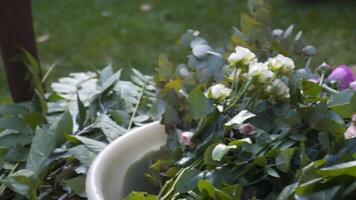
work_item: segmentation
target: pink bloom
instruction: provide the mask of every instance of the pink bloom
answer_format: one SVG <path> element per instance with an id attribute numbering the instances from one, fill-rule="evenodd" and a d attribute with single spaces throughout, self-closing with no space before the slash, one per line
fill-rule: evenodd
<path id="1" fill-rule="evenodd" d="M 341 65 L 332 71 L 332 72 L 328 77 L 327 79 L 329 80 L 336 81 L 339 83 L 339 86 L 341 90 L 345 90 L 345 89 L 349 88 L 350 83 L 351 83 L 356 80 L 355 76 L 353 73 L 352 69 L 345 65 Z"/>
<path id="2" fill-rule="evenodd" d="M 252 124 L 248 123 L 244 124 L 239 127 L 239 131 L 242 135 L 247 136 L 251 136 L 255 134 L 256 133 L 256 129 Z"/>
<path id="3" fill-rule="evenodd" d="M 191 140 L 194 134 L 195 133 L 189 132 L 182 132 L 181 134 L 181 138 L 184 145 L 191 147 L 189 148 L 194 148 L 195 146 L 195 145 Z"/>
<path id="4" fill-rule="evenodd" d="M 349 128 L 348 126 L 348 128 L 344 134 L 345 139 L 349 139 L 354 138 L 356 137 L 356 126 L 352 124 Z"/>
<path id="5" fill-rule="evenodd" d="M 350 83 L 350 88 L 354 90 L 356 90 L 356 81 L 352 81 L 354 82 Z"/>

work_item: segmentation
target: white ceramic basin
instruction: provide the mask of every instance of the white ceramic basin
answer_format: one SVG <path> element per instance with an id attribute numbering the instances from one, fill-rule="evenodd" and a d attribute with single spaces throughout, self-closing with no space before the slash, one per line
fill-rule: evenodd
<path id="1" fill-rule="evenodd" d="M 127 186 L 131 187 L 131 185 L 124 184 L 124 179 L 130 167 L 138 161 L 144 158 L 148 154 L 157 151 L 166 144 L 167 136 L 162 125 L 158 122 L 154 122 L 133 130 L 117 139 L 109 145 L 96 157 L 89 170 L 86 181 L 86 189 L 89 200 L 119 200 L 124 198 L 127 194 Z M 139 175 L 131 177 L 130 173 L 130 180 L 125 183 L 135 183 L 135 181 L 141 181 L 144 171 L 142 171 Z"/>

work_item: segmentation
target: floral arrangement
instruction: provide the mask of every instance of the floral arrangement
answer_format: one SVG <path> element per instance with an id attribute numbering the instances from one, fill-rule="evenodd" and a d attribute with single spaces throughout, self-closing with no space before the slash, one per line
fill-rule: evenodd
<path id="1" fill-rule="evenodd" d="M 132 68 L 129 81 L 120 80 L 121 70 L 116 72 L 109 66 L 97 72 L 73 73 L 52 84 L 52 91 L 47 93 L 42 85 L 49 73 L 42 79 L 38 75 L 39 65 L 27 55 L 36 88 L 36 97 L 30 102 L 8 105 L 0 107 L 0 199 L 86 199 L 84 182 L 88 168 L 96 155 L 110 143 L 133 128 L 157 120 L 165 125 L 168 136 L 167 145 L 145 174 L 146 178 L 161 187 L 159 194 L 148 194 L 143 191 L 133 192 L 126 198 L 130 200 L 159 199 L 244 199 L 276 199 L 280 200 L 295 199 L 352 199 L 356 194 L 356 78 L 351 68 L 345 65 L 334 68 L 325 63 L 313 69 L 312 57 L 317 53 L 314 47 L 303 43 L 300 30 L 292 39 L 294 26 L 290 26 L 285 30 L 279 29 L 271 30 L 267 24 L 271 6 L 263 0 L 248 0 L 249 14 L 241 14 L 241 29 L 235 28 L 231 38 L 232 44 L 226 48 L 213 48 L 197 31 L 189 30 L 179 39 L 182 45 L 190 48 L 192 52 L 188 57 L 188 63 L 175 66 L 164 54 L 159 56 L 157 77 L 147 76 Z"/>
<path id="2" fill-rule="evenodd" d="M 169 137 L 166 149 L 169 153 L 153 163 L 146 175 L 152 182 L 162 186 L 158 196 L 137 192 L 130 193 L 128 199 L 284 199 L 350 199 L 356 194 L 356 156 L 356 99 L 355 76 L 351 68 L 344 64 L 334 69 L 325 62 L 313 71 L 307 66 L 299 68 L 292 59 L 279 53 L 263 60 L 259 58 L 248 48 L 237 46 L 227 53 L 212 49 L 207 41 L 191 30 L 182 38 L 190 38 L 191 54 L 187 65 L 182 64 L 174 68 L 172 63 L 164 56 L 160 56 L 160 64 L 157 77 L 159 90 L 156 106 L 162 108 L 162 122 L 165 126 Z"/>

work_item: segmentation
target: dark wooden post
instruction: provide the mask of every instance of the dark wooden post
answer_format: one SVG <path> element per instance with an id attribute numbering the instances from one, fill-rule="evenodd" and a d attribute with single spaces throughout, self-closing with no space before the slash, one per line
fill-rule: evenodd
<path id="1" fill-rule="evenodd" d="M 27 50 L 38 62 L 38 55 L 35 40 L 32 19 L 32 13 L 31 0 L 0 0 L 0 43 L 2 56 L 8 83 L 14 102 L 21 102 L 31 100 L 35 91 L 31 84 L 29 72 L 23 61 L 15 61 L 14 57 L 18 56 L 22 54 L 21 48 Z"/>

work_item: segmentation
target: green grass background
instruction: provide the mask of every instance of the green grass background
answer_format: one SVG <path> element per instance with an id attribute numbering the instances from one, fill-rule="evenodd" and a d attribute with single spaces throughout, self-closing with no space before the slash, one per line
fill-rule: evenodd
<path id="1" fill-rule="evenodd" d="M 232 26 L 238 26 L 241 12 L 247 11 L 245 0 L 154 0 L 146 1 L 132 0 L 33 0 L 34 23 L 36 36 L 49 35 L 49 39 L 45 42 L 38 43 L 41 62 L 44 68 L 48 68 L 53 62 L 58 64 L 50 79 L 54 80 L 71 72 L 98 69 L 111 62 L 116 68 L 127 67 L 135 67 L 147 73 L 153 73 L 159 53 L 164 52 L 176 61 L 185 62 L 185 53 L 175 42 L 186 29 L 196 29 L 215 46 L 228 44 Z M 304 32 L 304 38 L 310 43 L 317 47 L 318 53 L 314 63 L 319 63 L 325 60 L 334 65 L 343 64 L 356 64 L 356 1 L 330 0 L 319 0 L 315 3 L 296 3 L 290 0 L 272 0 L 273 12 L 271 24 L 273 28 L 286 28 L 291 24 L 295 24 L 295 28 Z M 0 103 L 8 102 L 10 98 L 4 75 L 4 73 L 0 73 Z M 140 5 L 145 3 L 151 5 L 151 10 L 146 12 L 140 11 Z"/>

